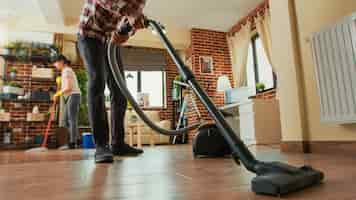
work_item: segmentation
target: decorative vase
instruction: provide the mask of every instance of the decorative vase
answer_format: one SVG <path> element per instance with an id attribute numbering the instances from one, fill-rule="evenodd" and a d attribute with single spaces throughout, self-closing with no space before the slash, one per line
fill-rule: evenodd
<path id="1" fill-rule="evenodd" d="M 10 72 L 10 77 L 11 79 L 15 79 L 17 75 L 17 73 L 15 72 Z"/>

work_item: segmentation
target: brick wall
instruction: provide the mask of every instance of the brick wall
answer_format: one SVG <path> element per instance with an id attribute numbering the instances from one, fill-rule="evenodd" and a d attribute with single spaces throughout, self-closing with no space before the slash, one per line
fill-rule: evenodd
<path id="1" fill-rule="evenodd" d="M 187 52 L 187 57 L 191 56 L 192 62 L 192 69 L 198 81 L 202 87 L 208 94 L 212 99 L 217 106 L 222 106 L 224 102 L 223 94 L 216 91 L 218 77 L 222 75 L 228 75 L 232 83 L 232 71 L 230 55 L 226 38 L 226 32 L 221 32 L 199 29 L 192 29 L 191 34 L 191 46 Z M 201 73 L 200 66 L 200 56 L 211 56 L 213 59 L 213 64 L 214 66 L 213 73 L 209 74 L 205 74 Z M 201 112 L 204 120 L 211 120 L 206 110 L 203 105 L 199 101 L 198 106 Z M 197 123 L 197 117 L 191 111 L 188 116 L 189 120 L 189 124 Z M 190 141 L 194 136 L 195 132 L 191 132 L 189 136 Z"/>
<path id="2" fill-rule="evenodd" d="M 167 108 L 163 110 L 161 110 L 161 118 L 164 120 L 173 120 L 173 107 L 172 94 L 173 82 L 175 78 L 178 74 L 177 68 L 175 64 L 169 55 L 168 52 L 164 51 L 166 56 L 166 60 L 167 64 L 166 69 L 166 84 L 167 104 Z"/>

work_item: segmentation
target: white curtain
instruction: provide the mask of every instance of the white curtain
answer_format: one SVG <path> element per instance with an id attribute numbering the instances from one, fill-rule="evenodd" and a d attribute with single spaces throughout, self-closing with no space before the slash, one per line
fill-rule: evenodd
<path id="1" fill-rule="evenodd" d="M 263 45 L 265 51 L 268 59 L 272 67 L 274 72 L 276 72 L 276 71 L 273 65 L 272 58 L 272 50 L 271 31 L 270 27 L 271 23 L 271 16 L 268 8 L 265 12 L 264 16 L 258 16 L 256 20 L 256 28 Z"/>
<path id="2" fill-rule="evenodd" d="M 256 20 L 256 28 L 263 45 L 265 51 L 269 62 L 271 64 L 272 68 L 273 71 L 276 76 L 275 78 L 278 78 L 278 72 L 273 63 L 272 56 L 272 49 L 271 30 L 271 19 L 270 10 L 268 9 L 266 9 L 264 16 L 258 16 Z M 278 85 L 277 83 L 276 94 L 276 98 L 279 99 L 278 89 Z"/>
<path id="3" fill-rule="evenodd" d="M 248 50 L 251 38 L 251 25 L 249 21 L 245 26 L 243 26 L 239 32 L 235 33 L 233 37 L 228 37 L 228 42 L 230 50 L 232 63 L 233 75 L 236 87 L 240 87 L 247 86 L 247 64 Z"/>

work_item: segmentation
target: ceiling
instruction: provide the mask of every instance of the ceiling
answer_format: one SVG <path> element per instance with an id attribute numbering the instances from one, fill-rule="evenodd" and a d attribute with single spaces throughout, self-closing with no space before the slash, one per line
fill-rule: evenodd
<path id="1" fill-rule="evenodd" d="M 154 18 L 171 27 L 189 29 L 193 27 L 223 31 L 227 31 L 238 19 L 245 15 L 259 3 L 264 0 L 223 0 L 223 3 L 217 3 L 220 1 L 214 0 L 147 0 L 147 5 L 144 12 L 150 17 Z M 52 25 L 76 25 L 84 0 L 0 0 L 0 20 L 26 21 L 30 20 L 34 26 L 38 23 L 46 23 Z"/>
<path id="2" fill-rule="evenodd" d="M 264 0 L 221 0 L 222 3 L 216 0 L 147 0 L 147 4 L 144 12 L 149 17 L 158 20 L 165 25 L 169 39 L 177 49 L 185 49 L 189 47 L 190 43 L 190 28 L 198 28 L 222 31 L 227 31 L 242 17 Z M 22 32 L 25 31 L 76 34 L 79 17 L 84 0 L 0 0 L 0 39 L 2 38 L 1 34 L 7 33 L 1 30 Z M 147 30 L 137 32 L 134 37 L 129 40 L 128 45 L 161 48 L 163 47 L 159 39 Z"/>
<path id="3" fill-rule="evenodd" d="M 178 0 L 180 1 L 173 0 L 163 0 L 159 1 L 155 0 L 149 0 L 145 12 L 147 15 L 159 20 L 166 24 L 173 25 L 173 24 L 181 27 L 190 28 L 194 27 L 222 31 L 227 31 L 235 23 L 261 2 L 261 0 L 222 0 L 223 4 L 216 0 Z"/>

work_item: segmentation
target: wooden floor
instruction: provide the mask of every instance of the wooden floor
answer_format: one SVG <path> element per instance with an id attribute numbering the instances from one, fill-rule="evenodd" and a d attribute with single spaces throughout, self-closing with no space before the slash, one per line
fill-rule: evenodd
<path id="1" fill-rule="evenodd" d="M 92 159 L 93 152 L 80 150 L 63 152 L 53 151 L 46 153 L 28 155 L 21 152 L 0 152 L 0 199 L 9 200 L 40 200 L 44 199 L 67 200 L 116 199 L 143 200 L 227 200 L 231 199 L 238 200 L 260 200 L 279 199 L 274 197 L 258 196 L 250 191 L 250 181 L 253 175 L 241 167 L 236 166 L 230 159 L 205 159 L 193 160 L 189 146 L 170 147 L 161 147 L 145 148 L 144 156 L 127 158 L 116 158 L 114 165 L 95 165 Z M 326 180 L 323 185 L 284 197 L 282 199 L 301 200 L 309 199 L 336 200 L 356 200 L 356 157 L 346 156 L 281 154 L 278 149 L 266 147 L 260 147 L 255 150 L 258 158 L 265 160 L 277 160 L 299 165 L 304 164 L 312 165 L 326 173 Z"/>

